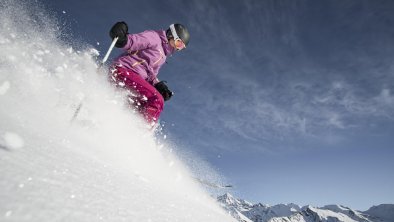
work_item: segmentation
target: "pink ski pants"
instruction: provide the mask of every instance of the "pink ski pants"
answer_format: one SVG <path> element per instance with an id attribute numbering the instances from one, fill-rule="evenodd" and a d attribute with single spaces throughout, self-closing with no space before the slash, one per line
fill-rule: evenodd
<path id="1" fill-rule="evenodd" d="M 164 107 L 164 100 L 161 94 L 150 83 L 143 79 L 140 75 L 136 73 L 131 70 L 121 67 L 111 67 L 110 76 L 111 81 L 115 83 L 119 87 L 127 89 L 131 93 L 128 95 L 129 99 L 129 106 L 132 108 L 137 110 L 145 119 L 149 124 L 153 123 L 157 123 L 160 115 Z"/>

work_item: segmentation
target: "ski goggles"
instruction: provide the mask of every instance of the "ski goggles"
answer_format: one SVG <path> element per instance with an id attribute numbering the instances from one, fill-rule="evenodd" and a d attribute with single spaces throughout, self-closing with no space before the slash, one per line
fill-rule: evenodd
<path id="1" fill-rule="evenodd" d="M 174 39 L 174 44 L 177 51 L 178 49 L 178 51 L 183 49 L 187 47 L 186 46 L 184 42 L 182 40 L 178 35 L 176 31 L 175 26 L 173 23 L 171 26 L 170 24 L 170 27 L 171 33 Z"/>

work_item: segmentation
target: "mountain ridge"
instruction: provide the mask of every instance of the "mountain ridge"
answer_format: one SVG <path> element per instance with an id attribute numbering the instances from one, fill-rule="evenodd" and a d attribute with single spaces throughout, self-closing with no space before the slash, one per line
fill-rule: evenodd
<path id="1" fill-rule="evenodd" d="M 240 222 L 394 222 L 394 204 L 382 204 L 377 206 L 373 206 L 366 211 L 362 211 L 354 210 L 348 207 L 340 205 L 327 205 L 322 207 L 318 207 L 307 205 L 302 207 L 294 203 L 284 204 L 279 204 L 271 206 L 266 204 L 259 203 L 253 204 L 245 200 L 236 198 L 229 193 L 224 193 L 226 194 L 217 197 L 219 204 L 231 215 Z"/>

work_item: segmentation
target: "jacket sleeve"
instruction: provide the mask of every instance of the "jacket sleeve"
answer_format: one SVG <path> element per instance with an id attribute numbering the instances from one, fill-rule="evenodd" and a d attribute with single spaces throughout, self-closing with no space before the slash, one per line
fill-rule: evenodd
<path id="1" fill-rule="evenodd" d="M 155 85 L 159 82 L 161 81 L 155 76 L 151 75 L 150 77 L 149 75 L 148 81 L 150 84 L 154 86 Z"/>
<path id="2" fill-rule="evenodd" d="M 153 31 L 146 31 L 141 33 L 135 34 L 128 34 L 127 36 L 128 40 L 127 43 L 122 49 L 126 50 L 133 51 L 141 50 L 149 48 L 158 44 L 158 40 L 160 43 L 160 39 L 158 35 Z"/>

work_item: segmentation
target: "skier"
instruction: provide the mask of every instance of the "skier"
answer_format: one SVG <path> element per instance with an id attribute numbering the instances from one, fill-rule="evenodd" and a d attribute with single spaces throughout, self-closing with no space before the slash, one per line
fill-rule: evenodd
<path id="1" fill-rule="evenodd" d="M 164 107 L 164 101 L 168 101 L 174 94 L 167 86 L 165 81 L 160 81 L 157 77 L 159 71 L 161 67 L 165 62 L 167 57 L 178 51 L 185 49 L 189 42 L 190 36 L 186 27 L 180 24 L 171 24 L 166 31 L 162 30 L 158 31 L 149 30 L 136 34 L 128 34 L 128 25 L 124 22 L 118 22 L 110 29 L 110 38 L 119 37 L 115 47 L 122 48 L 125 52 L 114 60 L 110 68 L 110 79 L 119 87 L 126 88 L 129 92 L 129 97 L 130 105 L 143 115 L 145 119 L 149 124 L 154 125 L 158 122 L 159 117 Z"/>

